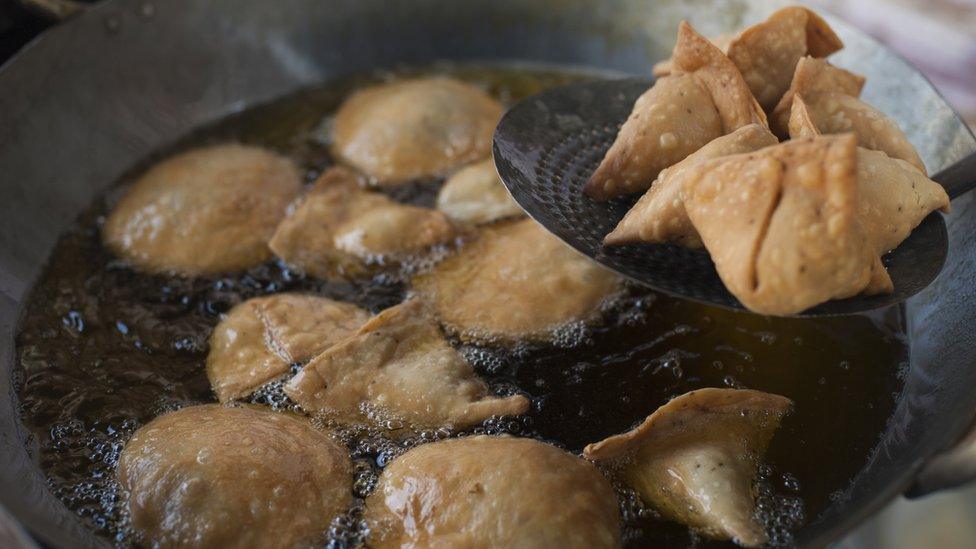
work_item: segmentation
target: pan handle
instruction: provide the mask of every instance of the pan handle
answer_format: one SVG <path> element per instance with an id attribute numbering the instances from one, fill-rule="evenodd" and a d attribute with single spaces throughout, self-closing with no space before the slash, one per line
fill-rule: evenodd
<path id="1" fill-rule="evenodd" d="M 89 6 L 85 3 L 74 0 L 17 0 L 23 5 L 31 11 L 54 21 L 63 21 L 84 10 Z"/>
<path id="2" fill-rule="evenodd" d="M 954 488 L 976 480 L 976 424 L 967 435 L 953 447 L 929 460 L 916 477 L 915 482 L 905 495 L 910 498 L 921 497 L 937 491 Z"/>

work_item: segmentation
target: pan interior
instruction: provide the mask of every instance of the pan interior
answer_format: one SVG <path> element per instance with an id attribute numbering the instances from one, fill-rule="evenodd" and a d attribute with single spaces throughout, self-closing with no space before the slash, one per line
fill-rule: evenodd
<path id="1" fill-rule="evenodd" d="M 140 274 L 119 263 L 101 244 L 100 225 L 129 182 L 156 159 L 196 145 L 232 140 L 269 147 L 294 158 L 310 181 L 334 162 L 328 152 L 329 115 L 351 90 L 380 81 L 436 72 L 474 83 L 506 103 L 559 84 L 595 78 L 581 71 L 493 65 L 439 65 L 366 74 L 337 80 L 240 113 L 198 131 L 148 159 L 93 204 L 60 239 L 41 278 L 30 295 L 17 338 L 17 363 L 22 420 L 31 432 L 31 446 L 54 494 L 98 535 L 125 545 L 133 542 L 113 471 L 120 450 L 135 429 L 167 410 L 214 400 L 204 370 L 208 335 L 222 313 L 246 298 L 284 291 L 312 292 L 360 305 L 374 312 L 402 301 L 408 287 L 396 277 L 382 276 L 347 283 L 316 281 L 273 261 L 235 276 L 191 279 Z M 550 345 L 525 345 L 512 349 L 457 344 L 496 394 L 524 393 L 534 400 L 533 410 L 519 420 L 488 420 L 473 431 L 535 437 L 577 452 L 586 444 L 630 428 L 671 397 L 700 387 L 743 387 L 782 394 L 797 404 L 772 443 L 759 487 L 764 516 L 776 542 L 789 543 L 794 533 L 825 510 L 868 460 L 895 407 L 909 359 L 903 310 L 893 307 L 870 315 L 807 320 L 766 318 L 683 301 L 634 286 L 607 307 L 598 326 L 571 326 Z M 398 443 L 376 429 L 360 428 L 344 433 L 358 472 L 355 497 L 365 497 L 385 464 L 409 447 L 460 433 L 434 431 Z M 619 487 L 626 539 L 631 546 L 708 546 L 680 526 L 659 519 L 628 489 Z M 361 543 L 364 533 L 355 508 L 342 524 L 323 527 L 322 542 Z M 398 201 L 431 207 L 441 180 L 416 181 L 391 194 Z M 276 382 L 259 391 L 252 400 L 284 411 L 293 407 Z"/>

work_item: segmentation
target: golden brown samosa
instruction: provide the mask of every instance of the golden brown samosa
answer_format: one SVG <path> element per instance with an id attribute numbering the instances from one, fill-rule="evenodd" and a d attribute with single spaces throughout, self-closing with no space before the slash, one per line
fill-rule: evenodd
<path id="1" fill-rule="evenodd" d="M 879 254 L 868 237 L 857 216 L 857 150 L 855 137 L 849 134 L 800 139 L 765 148 L 753 153 L 729 156 L 698 164 L 682 174 L 684 204 L 690 218 L 711 256 L 726 287 L 749 309 L 763 314 L 784 315 L 794 314 L 829 300 L 849 297 L 866 291 L 877 292 L 892 290 L 891 282 L 880 263 Z"/>
<path id="2" fill-rule="evenodd" d="M 646 190 L 662 170 L 680 161 L 717 137 L 730 133 L 743 126 L 754 123 L 767 126 L 766 118 L 735 65 L 717 48 L 685 22 L 681 22 L 678 33 L 678 39 L 673 52 L 674 73 L 660 79 L 636 101 L 633 110 L 599 166 L 589 179 L 584 189 L 589 196 L 601 200 Z"/>
<path id="3" fill-rule="evenodd" d="M 723 35 L 712 39 L 713 43 L 724 52 L 738 68 L 756 99 L 767 111 L 773 108 L 789 87 L 798 61 L 806 55 L 822 59 L 843 48 L 843 43 L 828 24 L 814 12 L 801 6 L 790 6 L 778 10 L 769 16 L 766 20 L 748 27 L 735 36 Z M 659 77 L 668 74 L 673 70 L 673 60 L 668 60 L 655 66 L 654 74 Z"/>
<path id="4" fill-rule="evenodd" d="M 901 159 L 892 158 L 883 152 L 858 146 L 857 172 L 858 192 L 858 216 L 876 251 L 881 255 L 895 248 L 910 235 L 911 231 L 921 223 L 927 215 L 936 210 L 947 212 L 949 208 L 949 198 L 944 188 L 938 183 L 928 178 L 913 165 Z M 789 128 L 791 137 L 796 138 L 820 135 L 803 95 L 798 94 L 793 99 Z"/>
<path id="5" fill-rule="evenodd" d="M 864 79 L 859 76 L 831 65 L 823 60 L 806 57 L 800 60 L 790 88 L 776 107 L 772 116 L 775 130 L 782 135 L 787 135 L 792 109 L 793 98 L 797 95 L 802 95 L 807 107 L 809 119 L 820 134 L 830 134 L 852 132 L 856 134 L 860 147 L 885 152 L 889 157 L 904 160 L 925 174 L 925 166 L 917 151 L 894 121 L 877 109 L 858 98 Z"/>
<path id="6" fill-rule="evenodd" d="M 468 427 L 495 415 L 519 415 L 529 408 L 529 400 L 521 395 L 498 397 L 491 394 L 484 382 L 477 377 L 471 365 L 449 343 L 420 300 L 414 299 L 384 310 L 365 324 L 352 336 L 328 349 L 313 359 L 285 386 L 285 392 L 306 411 L 348 424 L 367 423 L 383 425 L 392 420 L 415 428 Z"/>
<path id="7" fill-rule="evenodd" d="M 344 101 L 334 117 L 331 152 L 340 161 L 366 174 L 374 184 L 386 186 L 395 185 L 412 180 L 444 175 L 463 165 L 490 155 L 494 128 L 503 112 L 503 105 L 473 85 L 445 77 L 432 77 L 384 83 L 357 91 Z"/>
<path id="8" fill-rule="evenodd" d="M 620 221 L 615 229 L 605 237 L 604 244 L 617 245 L 641 242 L 654 243 L 674 242 L 692 248 L 700 248 L 702 243 L 685 210 L 679 176 L 691 166 L 703 161 L 729 155 L 751 152 L 778 142 L 768 129 L 758 124 L 749 124 L 732 133 L 716 138 L 680 162 L 662 171 L 651 187 L 635 204 Z"/>
<path id="9" fill-rule="evenodd" d="M 398 203 L 385 195 L 363 189 L 361 177 L 347 168 L 333 167 L 322 174 L 308 193 L 278 225 L 268 245 L 274 254 L 290 266 L 320 278 L 339 278 L 359 275 L 368 270 L 367 266 L 376 263 L 390 264 L 429 251 L 432 247 L 451 242 L 459 233 L 457 227 L 441 211 Z"/>

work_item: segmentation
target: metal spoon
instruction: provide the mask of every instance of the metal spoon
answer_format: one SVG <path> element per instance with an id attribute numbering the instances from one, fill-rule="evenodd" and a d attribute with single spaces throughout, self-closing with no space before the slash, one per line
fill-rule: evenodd
<path id="1" fill-rule="evenodd" d="M 531 217 L 575 249 L 628 278 L 663 293 L 733 309 L 745 308 L 723 285 L 707 252 L 669 244 L 643 244 L 604 248 L 602 241 L 637 199 L 637 195 L 598 203 L 582 193 L 582 187 L 608 150 L 637 97 L 651 86 L 651 81 L 640 79 L 594 81 L 555 88 L 517 103 L 504 116 L 495 131 L 493 149 L 497 171 L 513 197 Z M 924 289 L 937 277 L 945 262 L 948 248 L 948 233 L 941 213 L 930 214 L 898 248 L 882 258 L 895 285 L 893 294 L 857 297 L 827 302 L 797 315 L 808 316 L 851 314 L 900 303 Z M 954 198 L 976 187 L 976 154 L 972 154 L 933 177 Z"/>

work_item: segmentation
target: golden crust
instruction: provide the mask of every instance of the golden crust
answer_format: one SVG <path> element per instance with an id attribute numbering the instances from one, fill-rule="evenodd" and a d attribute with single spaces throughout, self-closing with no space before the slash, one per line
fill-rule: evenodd
<path id="1" fill-rule="evenodd" d="M 267 243 L 288 205 L 300 193 L 301 183 L 298 171 L 291 161 L 267 150 L 251 146 L 225 144 L 194 149 L 171 157 L 153 166 L 132 185 L 108 217 L 103 230 L 104 241 L 110 249 L 137 268 L 152 272 L 172 272 L 192 276 L 242 270 L 267 260 L 270 255 Z"/>
<path id="2" fill-rule="evenodd" d="M 723 133 L 729 133 L 745 125 L 756 124 L 768 127 L 765 113 L 752 94 L 742 75 L 732 61 L 704 37 L 695 31 L 688 23 L 683 21 L 679 26 L 677 42 L 673 54 L 673 61 L 676 72 L 694 74 L 709 92 L 723 122 Z"/>
<path id="3" fill-rule="evenodd" d="M 677 74 L 660 79 L 635 102 L 633 110 L 606 155 L 585 185 L 584 192 L 593 199 L 602 200 L 645 190 L 663 169 L 679 161 L 722 133 L 722 119 L 708 92 L 691 74 Z"/>
<path id="4" fill-rule="evenodd" d="M 848 95 L 832 93 L 814 94 L 809 103 L 805 101 L 799 110 L 809 118 L 803 124 L 812 124 L 821 134 L 833 134 L 853 131 L 857 135 L 859 145 L 867 149 L 884 152 L 887 156 L 904 161 L 912 165 L 914 170 L 919 171 L 922 175 L 926 174 L 924 163 L 914 147 L 893 120 L 857 98 Z"/>
<path id="5" fill-rule="evenodd" d="M 813 120 L 808 107 L 801 94 L 795 94 L 792 99 L 788 128 L 790 138 L 810 138 L 822 135 Z"/>
<path id="6" fill-rule="evenodd" d="M 674 66 L 672 58 L 668 58 L 655 64 L 652 69 L 652 74 L 657 78 L 671 75 L 674 71 Z M 736 36 L 732 34 L 721 34 L 709 38 L 710 42 L 723 53 L 727 55 L 729 45 Z"/>
<path id="7" fill-rule="evenodd" d="M 782 419 L 791 408 L 792 402 L 784 397 L 758 391 L 706 388 L 681 395 L 659 408 L 637 427 L 630 431 L 587 446 L 584 450 L 585 457 L 599 461 L 621 462 L 624 480 L 638 491 L 642 498 L 664 515 L 695 528 L 710 537 L 734 540 L 745 546 L 759 546 L 767 539 L 762 527 L 754 518 L 755 502 L 753 486 L 759 462 Z"/>
<path id="8" fill-rule="evenodd" d="M 949 197 L 941 185 L 925 176 L 917 167 L 904 160 L 893 158 L 881 151 L 859 147 L 857 163 L 858 203 L 858 217 L 876 251 L 881 255 L 897 247 L 928 214 L 936 210 L 947 212 L 949 208 Z M 794 97 L 789 124 L 790 135 L 795 138 L 820 135 L 819 129 L 813 120 L 803 96 L 798 94 Z"/>
<path id="9" fill-rule="evenodd" d="M 737 69 L 725 55 L 686 23 L 682 21 L 673 55 L 674 74 L 660 79 L 636 101 L 632 113 L 622 127 L 613 144 L 584 187 L 585 194 L 599 200 L 646 190 L 662 170 L 680 161 L 714 139 L 751 123 L 767 125 L 765 115 L 752 96 Z"/>
<path id="10" fill-rule="evenodd" d="M 843 43 L 828 24 L 818 15 L 809 9 L 797 6 L 789 6 L 776 11 L 765 20 L 744 29 L 737 35 L 720 35 L 711 39 L 712 43 L 736 65 L 757 101 L 766 110 L 772 109 L 789 86 L 797 63 L 801 57 L 808 55 L 819 58 L 825 57 L 843 48 Z M 669 59 L 654 66 L 654 75 L 659 77 L 671 74 L 674 70 L 673 60 Z"/>
<path id="11" fill-rule="evenodd" d="M 508 437 L 475 436 L 427 444 L 413 449 L 396 459 L 383 471 L 378 488 L 367 499 L 366 519 L 371 531 L 369 546 L 379 549 L 394 547 L 433 547 L 608 548 L 620 546 L 620 521 L 617 501 L 610 484 L 593 465 L 566 452 L 536 440 Z"/>
<path id="12" fill-rule="evenodd" d="M 778 132 L 787 132 L 791 135 L 830 134 L 852 132 L 857 136 L 859 145 L 865 148 L 884 152 L 890 157 L 908 162 L 924 175 L 926 171 L 924 164 L 917 151 L 894 121 L 872 106 L 858 99 L 863 82 L 862 78 L 832 66 L 823 61 L 804 58 L 797 67 L 796 75 L 789 91 L 776 107 L 774 118 Z M 794 108 L 798 95 L 802 104 Z"/>
<path id="13" fill-rule="evenodd" d="M 821 59 L 841 49 L 844 45 L 827 23 L 818 15 L 807 8 L 791 6 L 776 11 L 765 20 L 744 30 L 728 45 L 728 56 L 739 69 L 759 103 L 766 109 L 772 109 L 789 87 L 798 61 L 806 54 Z"/>
<path id="14" fill-rule="evenodd" d="M 949 197 L 942 186 L 919 172 L 914 166 L 903 160 L 891 158 L 883 152 L 858 148 L 858 177 L 859 199 L 858 216 L 878 254 L 884 254 L 894 249 L 909 236 L 912 230 L 916 227 L 932 212 L 938 210 L 947 212 L 950 204 Z"/>
<path id="15" fill-rule="evenodd" d="M 495 415 L 520 415 L 528 409 L 529 401 L 524 396 L 496 397 L 489 395 L 487 387 L 475 374 L 472 368 L 446 340 L 420 300 L 411 300 L 384 311 L 362 326 L 355 335 L 321 353 L 286 385 L 285 392 L 306 411 L 350 424 L 368 422 L 383 426 L 392 421 L 405 423 L 415 428 L 468 427 Z"/>
<path id="16" fill-rule="evenodd" d="M 352 502 L 352 468 L 346 450 L 303 418 L 254 406 L 228 408 L 212 404 L 185 408 L 160 416 L 137 431 L 121 453 L 117 473 L 121 485 L 126 492 L 132 525 L 147 545 L 158 547 L 242 548 L 249 547 L 289 548 L 313 543 Z"/>
<path id="17" fill-rule="evenodd" d="M 801 93 L 808 102 L 816 96 L 823 94 L 837 94 L 858 97 L 862 90 L 866 80 L 863 76 L 832 65 L 827 61 L 810 57 L 804 57 L 798 62 L 789 88 L 779 101 L 773 110 L 771 117 L 771 129 L 782 138 L 787 138 L 789 121 L 794 96 Z"/>

